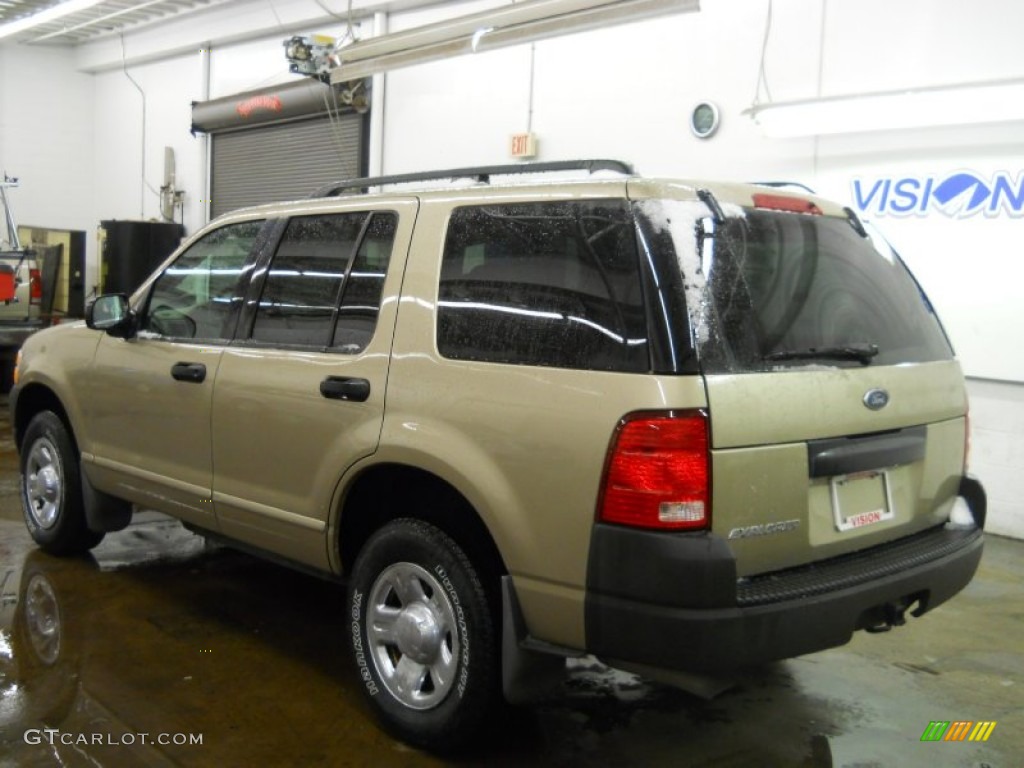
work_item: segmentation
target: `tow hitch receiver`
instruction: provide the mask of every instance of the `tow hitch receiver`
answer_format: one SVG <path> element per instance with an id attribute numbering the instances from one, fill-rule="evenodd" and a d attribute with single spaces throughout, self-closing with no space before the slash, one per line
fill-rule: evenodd
<path id="1" fill-rule="evenodd" d="M 916 607 L 910 611 L 912 616 L 917 617 L 923 614 L 926 609 L 926 602 L 924 597 L 912 596 L 898 601 L 890 602 L 872 609 L 865 614 L 863 628 L 870 633 L 881 633 L 890 631 L 894 627 L 906 625 L 906 612 L 916 603 Z"/>

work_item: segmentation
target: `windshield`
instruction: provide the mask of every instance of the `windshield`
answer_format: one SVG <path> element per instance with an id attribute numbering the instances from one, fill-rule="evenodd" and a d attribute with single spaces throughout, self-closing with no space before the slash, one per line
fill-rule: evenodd
<path id="1" fill-rule="evenodd" d="M 929 302 L 896 253 L 883 240 L 862 237 L 846 218 L 728 207 L 724 221 L 714 223 L 704 207 L 701 217 L 692 217 L 694 203 L 663 202 L 666 212 L 678 206 L 671 230 L 683 276 L 692 331 L 703 370 L 714 373 L 792 369 L 805 366 L 856 367 L 945 360 L 953 357 L 951 348 Z M 678 226 L 687 217 L 693 226 Z"/>

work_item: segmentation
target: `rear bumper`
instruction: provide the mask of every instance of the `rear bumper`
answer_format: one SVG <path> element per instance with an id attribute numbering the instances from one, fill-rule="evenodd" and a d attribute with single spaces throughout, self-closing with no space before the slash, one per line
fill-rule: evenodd
<path id="1" fill-rule="evenodd" d="M 976 481 L 966 478 L 960 489 L 980 525 L 966 530 L 941 526 L 896 542 L 809 566 L 738 581 L 726 543 L 713 535 L 667 535 L 604 525 L 595 526 L 591 546 L 586 607 L 587 651 L 609 660 L 704 674 L 727 673 L 746 667 L 846 644 L 854 632 L 902 617 L 903 610 L 913 607 L 912 614 L 917 616 L 949 599 L 967 585 L 977 569 L 983 550 L 984 491 Z"/>

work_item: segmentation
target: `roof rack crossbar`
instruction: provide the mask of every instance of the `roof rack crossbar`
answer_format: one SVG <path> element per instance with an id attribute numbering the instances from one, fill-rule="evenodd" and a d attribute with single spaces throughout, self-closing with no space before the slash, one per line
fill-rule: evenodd
<path id="1" fill-rule="evenodd" d="M 414 173 L 349 179 L 329 184 L 318 189 L 311 197 L 325 197 L 336 196 L 347 190 L 355 190 L 364 191 L 370 187 L 404 183 L 450 179 L 473 179 L 479 182 L 488 183 L 492 175 L 512 175 L 582 170 L 592 173 L 604 170 L 612 171 L 633 176 L 632 166 L 622 161 L 610 159 L 590 159 L 473 167 Z"/>

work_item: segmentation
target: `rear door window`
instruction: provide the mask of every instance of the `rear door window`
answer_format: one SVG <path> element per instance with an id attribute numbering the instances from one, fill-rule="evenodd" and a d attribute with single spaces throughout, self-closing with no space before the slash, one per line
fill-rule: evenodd
<path id="1" fill-rule="evenodd" d="M 363 349 L 371 338 L 376 325 L 384 282 L 392 253 L 398 219 L 396 215 L 378 213 L 373 215 L 365 229 L 346 281 L 335 323 L 332 347 L 342 352 L 357 352 Z"/>
<path id="2" fill-rule="evenodd" d="M 439 291 L 437 341 L 440 354 L 450 358 L 490 362 L 632 372 L 649 370 L 648 344 L 635 229 L 627 202 L 618 200 L 531 203 L 462 207 L 453 211 L 447 235 Z"/>
<path id="3" fill-rule="evenodd" d="M 383 284 L 390 258 L 398 216 L 390 212 L 350 212 L 297 217 L 290 220 L 270 264 L 256 310 L 251 337 L 255 343 L 328 349 L 357 354 L 369 343 L 375 329 Z"/>

